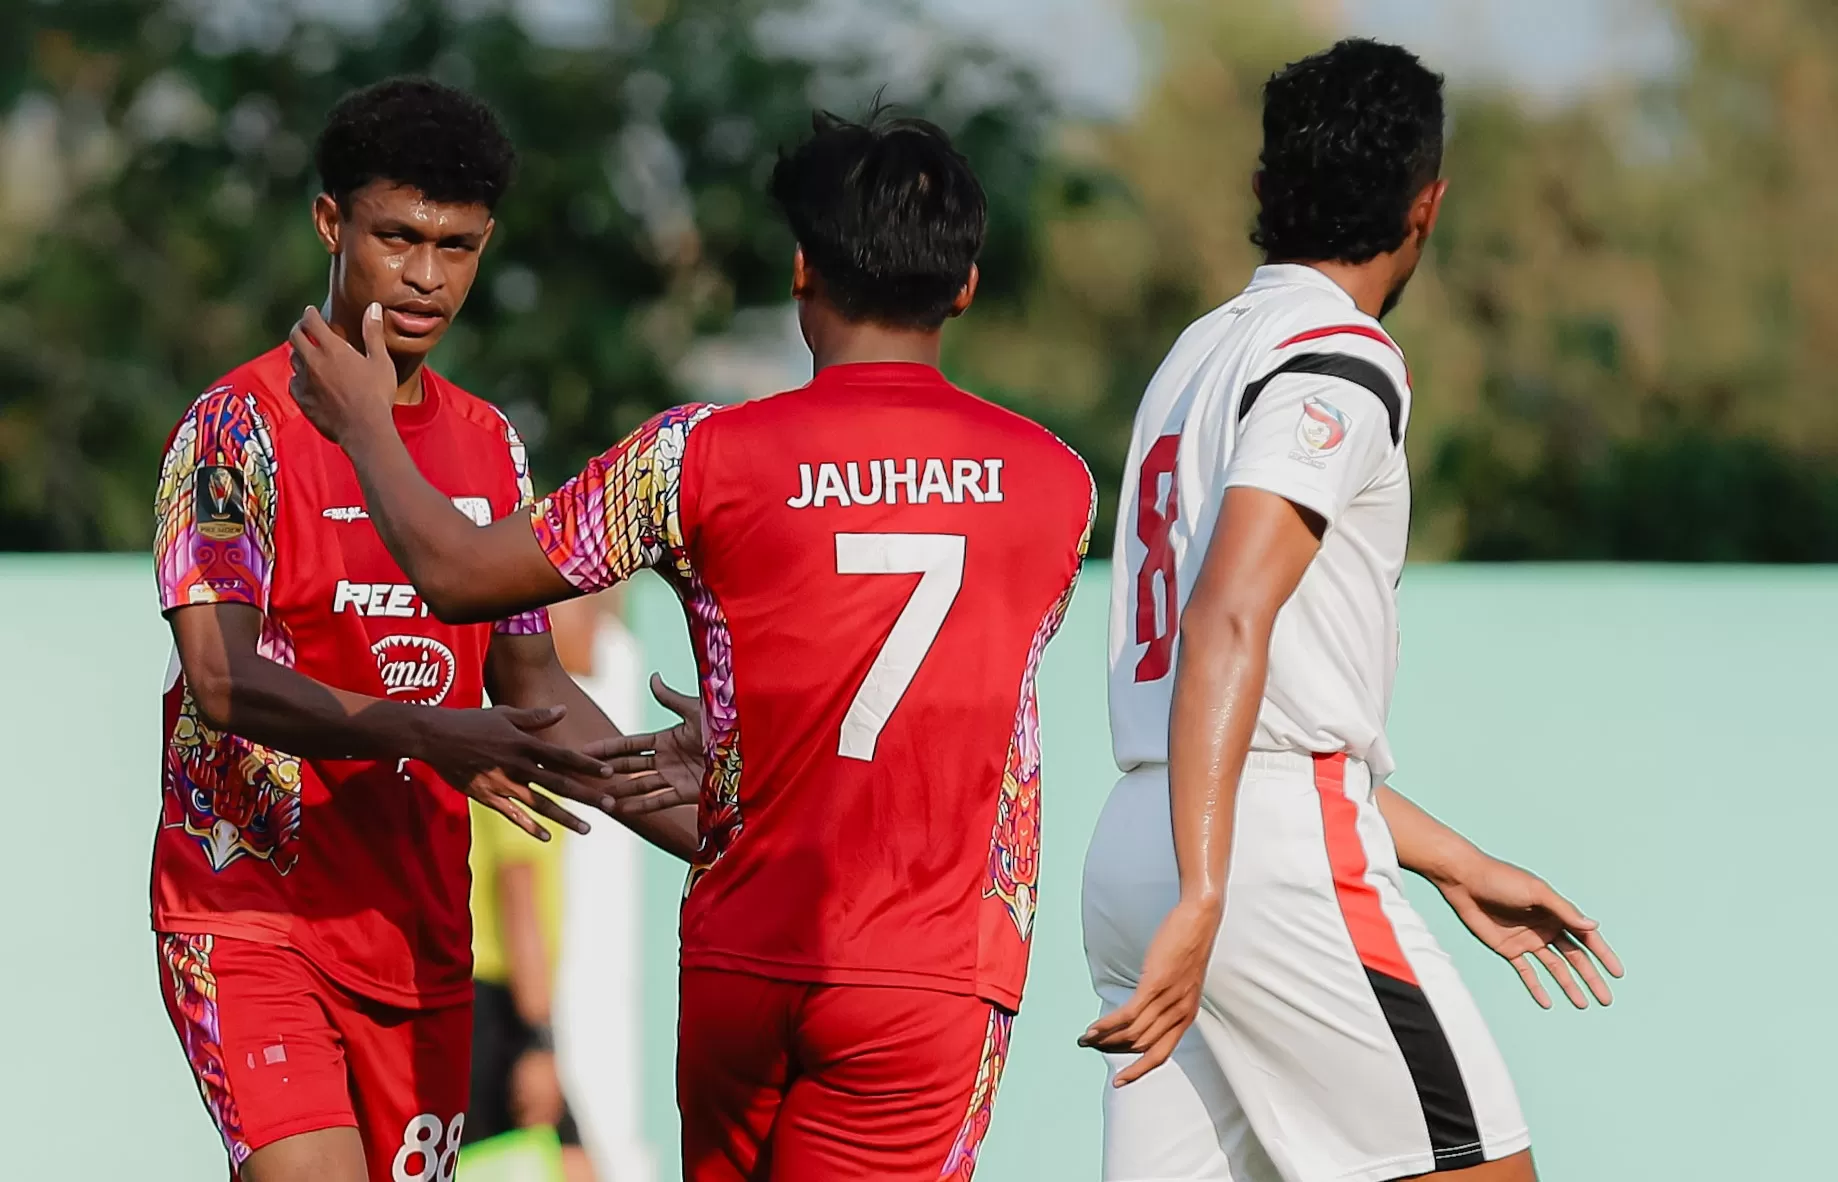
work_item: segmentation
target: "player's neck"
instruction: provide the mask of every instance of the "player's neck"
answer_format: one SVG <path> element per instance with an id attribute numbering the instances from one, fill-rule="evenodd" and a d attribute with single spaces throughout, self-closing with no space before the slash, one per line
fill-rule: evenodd
<path id="1" fill-rule="evenodd" d="M 392 356 L 399 380 L 393 401 L 398 406 L 417 405 L 423 400 L 424 394 L 422 378 L 425 367 L 425 358 L 400 358 Z M 361 351 L 363 347 L 361 320 L 363 309 L 353 311 L 339 308 L 329 297 L 320 312 L 335 333 Z"/>
<path id="2" fill-rule="evenodd" d="M 903 330 L 874 325 L 849 325 L 828 335 L 821 342 L 812 342 L 813 370 L 820 371 L 829 366 L 881 362 L 909 362 L 937 368 L 940 362 L 941 334 L 938 330 Z"/>
<path id="3" fill-rule="evenodd" d="M 1310 267 L 1330 279 L 1351 297 L 1361 312 L 1376 319 L 1380 318 L 1389 296 L 1394 289 L 1396 281 L 1391 255 L 1384 255 L 1364 263 L 1351 263 L 1324 261 L 1283 260 Z"/>

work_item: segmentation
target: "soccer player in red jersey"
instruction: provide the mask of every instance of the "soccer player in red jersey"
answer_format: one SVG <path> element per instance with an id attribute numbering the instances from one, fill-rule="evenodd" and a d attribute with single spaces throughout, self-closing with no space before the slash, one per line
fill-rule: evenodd
<path id="1" fill-rule="evenodd" d="M 283 345 L 220 378 L 183 416 L 170 440 L 157 491 L 156 579 L 178 650 L 166 689 L 162 812 L 153 854 L 152 909 L 167 1009 L 238 1176 L 251 1182 L 445 1182 L 453 1177 L 467 1094 L 471 1001 L 467 795 L 546 838 L 530 812 L 582 827 L 529 782 L 594 801 L 606 790 L 598 760 L 568 750 L 617 734 L 561 669 L 539 609 L 461 626 L 433 613 L 380 542 L 350 463 L 304 419 L 288 393 L 289 349 Z M 494 519 L 522 519 L 530 495 L 522 445 L 501 413 L 437 375 L 424 362 L 467 296 L 513 164 L 512 148 L 492 114 L 475 100 L 427 81 L 397 80 L 347 97 L 333 112 L 316 152 L 324 189 L 312 212 L 332 264 L 325 331 L 356 334 L 366 306 L 386 308 L 370 339 L 389 382 L 381 423 L 470 533 Z M 694 848 L 693 813 L 634 825 L 686 857 Z"/>
<path id="2" fill-rule="evenodd" d="M 736 406 L 684 405 L 651 419 L 524 518 L 475 531 L 420 474 L 388 423 L 380 320 L 366 322 L 367 360 L 309 316 L 296 332 L 296 396 L 317 424 L 350 453 L 384 541 L 441 616 L 486 621 L 607 586 L 649 566 L 671 581 L 685 604 L 700 674 L 708 766 L 701 794 L 700 837 L 684 901 L 678 1084 L 688 1179 L 967 1180 L 975 1165 L 1023 984 L 1037 886 L 1040 774 L 1034 682 L 1042 650 L 1063 616 L 1090 531 L 1095 492 L 1082 460 L 1041 427 L 953 387 L 937 370 L 942 324 L 970 306 L 986 221 L 985 195 L 971 169 L 935 126 L 909 119 L 853 124 L 821 116 L 809 140 L 778 162 L 771 188 L 797 239 L 793 287 L 816 375 L 806 387 Z"/>

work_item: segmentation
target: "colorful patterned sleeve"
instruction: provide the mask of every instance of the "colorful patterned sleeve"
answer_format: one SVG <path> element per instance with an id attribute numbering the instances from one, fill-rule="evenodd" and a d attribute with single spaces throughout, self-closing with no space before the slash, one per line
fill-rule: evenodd
<path id="1" fill-rule="evenodd" d="M 531 508 L 535 501 L 526 448 L 520 436 L 508 419 L 499 412 L 504 424 L 506 443 L 519 493 L 518 510 L 522 511 Z M 513 636 L 534 635 L 549 632 L 551 628 L 549 616 L 546 609 L 539 608 L 496 622 L 493 633 Z"/>
<path id="2" fill-rule="evenodd" d="M 176 429 L 162 464 L 156 499 L 155 567 L 162 612 L 190 604 L 243 603 L 266 610 L 273 561 L 277 463 L 272 434 L 252 395 L 224 385 L 199 397 Z"/>
<path id="3" fill-rule="evenodd" d="M 532 511 L 533 529 L 549 560 L 571 584 L 587 594 L 610 587 L 643 568 L 670 564 L 670 574 L 689 576 L 680 512 L 683 460 L 689 433 L 717 408 L 709 404 L 692 404 L 672 409 L 650 419 L 612 449 L 598 457 L 556 493 L 538 503 Z"/>

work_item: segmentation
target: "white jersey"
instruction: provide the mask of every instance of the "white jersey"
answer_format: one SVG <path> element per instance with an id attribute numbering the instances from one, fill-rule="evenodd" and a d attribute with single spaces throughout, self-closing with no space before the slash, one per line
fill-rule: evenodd
<path id="1" fill-rule="evenodd" d="M 1115 759 L 1123 771 L 1166 762 L 1179 615 L 1202 565 L 1227 488 L 1261 488 L 1317 513 L 1328 523 L 1319 552 L 1274 623 L 1266 687 L 1251 748 L 1271 752 L 1344 752 L 1364 762 L 1379 782 L 1394 769 L 1384 731 L 1398 655 L 1396 589 L 1405 558 L 1410 512 L 1409 480 L 1403 445 L 1411 399 L 1407 367 L 1395 342 L 1327 275 L 1304 265 L 1259 267 L 1245 292 L 1188 327 L 1154 375 L 1137 414 L 1118 514 L 1111 603 L 1109 704 Z"/>

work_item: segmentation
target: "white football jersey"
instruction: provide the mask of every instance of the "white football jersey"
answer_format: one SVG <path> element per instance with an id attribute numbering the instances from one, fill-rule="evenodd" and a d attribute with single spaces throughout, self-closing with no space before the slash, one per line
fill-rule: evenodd
<path id="1" fill-rule="evenodd" d="M 1319 552 L 1275 621 L 1265 690 L 1252 747 L 1261 751 L 1344 752 L 1365 762 L 1377 781 L 1394 770 L 1385 732 L 1398 649 L 1396 590 L 1405 559 L 1410 513 L 1409 481 L 1403 442 L 1411 406 L 1407 366 L 1395 342 L 1330 278 L 1309 266 L 1260 266 L 1245 292 L 1188 327 L 1157 371 L 1137 413 L 1118 514 L 1111 603 L 1109 705 L 1115 758 L 1123 771 L 1166 762 L 1179 615 L 1201 568 L 1227 488 L 1262 488 L 1318 513 L 1328 523 Z"/>

